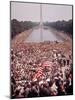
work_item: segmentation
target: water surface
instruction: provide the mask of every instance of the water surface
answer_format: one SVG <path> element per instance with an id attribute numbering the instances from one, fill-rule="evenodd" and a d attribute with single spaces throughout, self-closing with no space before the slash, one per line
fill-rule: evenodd
<path id="1" fill-rule="evenodd" d="M 55 41 L 62 42 L 63 40 L 63 38 L 58 35 L 54 34 L 56 33 L 51 31 L 53 30 L 46 29 L 42 29 L 42 35 L 41 33 L 41 29 L 39 27 L 38 29 L 34 29 L 27 39 L 26 38 L 26 42 L 37 42 L 50 41 Z"/>

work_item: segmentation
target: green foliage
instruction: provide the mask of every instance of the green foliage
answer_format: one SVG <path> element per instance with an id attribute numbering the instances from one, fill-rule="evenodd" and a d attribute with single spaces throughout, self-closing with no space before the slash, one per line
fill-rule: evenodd
<path id="1" fill-rule="evenodd" d="M 34 26 L 38 25 L 38 23 L 29 21 L 19 21 L 15 19 L 14 19 L 12 20 L 11 21 L 11 38 L 12 38 L 22 32 L 29 29 L 34 27 Z"/>
<path id="2" fill-rule="evenodd" d="M 66 21 L 62 20 L 62 21 L 51 22 L 47 22 L 43 24 L 46 25 L 46 26 L 54 28 L 58 30 L 63 31 L 70 35 L 71 37 L 73 34 L 73 20 Z"/>

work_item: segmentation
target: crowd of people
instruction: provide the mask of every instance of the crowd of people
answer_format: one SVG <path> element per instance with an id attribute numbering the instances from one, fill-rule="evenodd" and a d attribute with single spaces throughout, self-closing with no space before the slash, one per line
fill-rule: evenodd
<path id="1" fill-rule="evenodd" d="M 72 54 L 72 50 L 70 49 L 67 50 L 68 53 L 66 53 L 65 48 L 62 49 L 61 47 L 55 46 L 55 48 L 52 47 L 50 42 L 45 43 L 45 42 L 43 43 L 24 43 L 20 44 L 15 48 L 11 48 L 11 98 L 20 98 L 38 97 L 53 96 L 68 95 L 72 95 L 73 93 L 73 69 Z M 61 43 L 55 42 L 54 46 L 55 45 L 59 45 Z"/>

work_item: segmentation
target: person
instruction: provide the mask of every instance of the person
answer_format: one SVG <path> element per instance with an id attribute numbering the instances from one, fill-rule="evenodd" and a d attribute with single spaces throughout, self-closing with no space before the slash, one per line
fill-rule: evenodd
<path id="1" fill-rule="evenodd" d="M 24 45 L 18 44 L 18 49 L 14 48 L 12 53 L 11 54 L 11 72 L 14 74 L 12 75 L 11 76 L 11 93 L 13 98 L 19 98 L 23 97 L 27 98 L 32 97 L 37 97 L 54 96 L 61 95 L 72 94 L 73 92 L 73 82 L 72 75 L 73 71 L 72 69 L 73 65 L 71 56 L 69 59 L 69 63 L 67 60 L 67 57 L 66 57 L 64 52 L 62 57 L 62 51 L 61 49 L 61 53 L 59 49 L 53 50 L 53 47 L 49 48 L 50 46 L 50 44 L 45 43 L 34 43 L 34 45 L 32 44 L 26 43 L 28 44 L 22 44 Z M 46 68 L 42 67 L 42 63 L 47 61 L 52 62 L 51 66 L 46 67 Z M 39 72 L 38 74 L 38 69 L 40 69 Z M 17 82 L 19 82 L 20 81 L 19 85 Z M 24 84 L 23 81 L 26 81 Z M 32 49 L 32 50 L 29 49 L 33 48 Z M 45 69 L 47 68 L 47 70 Z"/>
<path id="2" fill-rule="evenodd" d="M 28 94 L 28 97 L 38 97 L 38 92 L 35 86 L 36 85 L 32 86 Z"/>
<path id="3" fill-rule="evenodd" d="M 52 96 L 56 96 L 58 92 L 57 90 L 58 86 L 57 88 L 56 84 L 54 79 L 52 85 L 50 89 L 51 93 Z"/>
<path id="4" fill-rule="evenodd" d="M 41 84 L 39 88 L 39 96 L 41 97 L 50 96 L 50 92 L 48 86 L 47 88 L 46 84 Z"/>

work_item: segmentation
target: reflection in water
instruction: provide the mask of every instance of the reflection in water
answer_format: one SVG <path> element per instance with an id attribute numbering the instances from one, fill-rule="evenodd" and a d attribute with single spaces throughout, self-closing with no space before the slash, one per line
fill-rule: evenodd
<path id="1" fill-rule="evenodd" d="M 42 29 L 42 41 L 41 39 L 41 35 L 40 28 L 38 29 L 34 29 L 33 31 L 29 36 L 26 41 L 27 42 L 37 42 L 50 41 L 57 41 L 62 42 L 63 41 L 62 37 L 61 37 L 57 35 L 51 31 L 47 29 Z"/>

